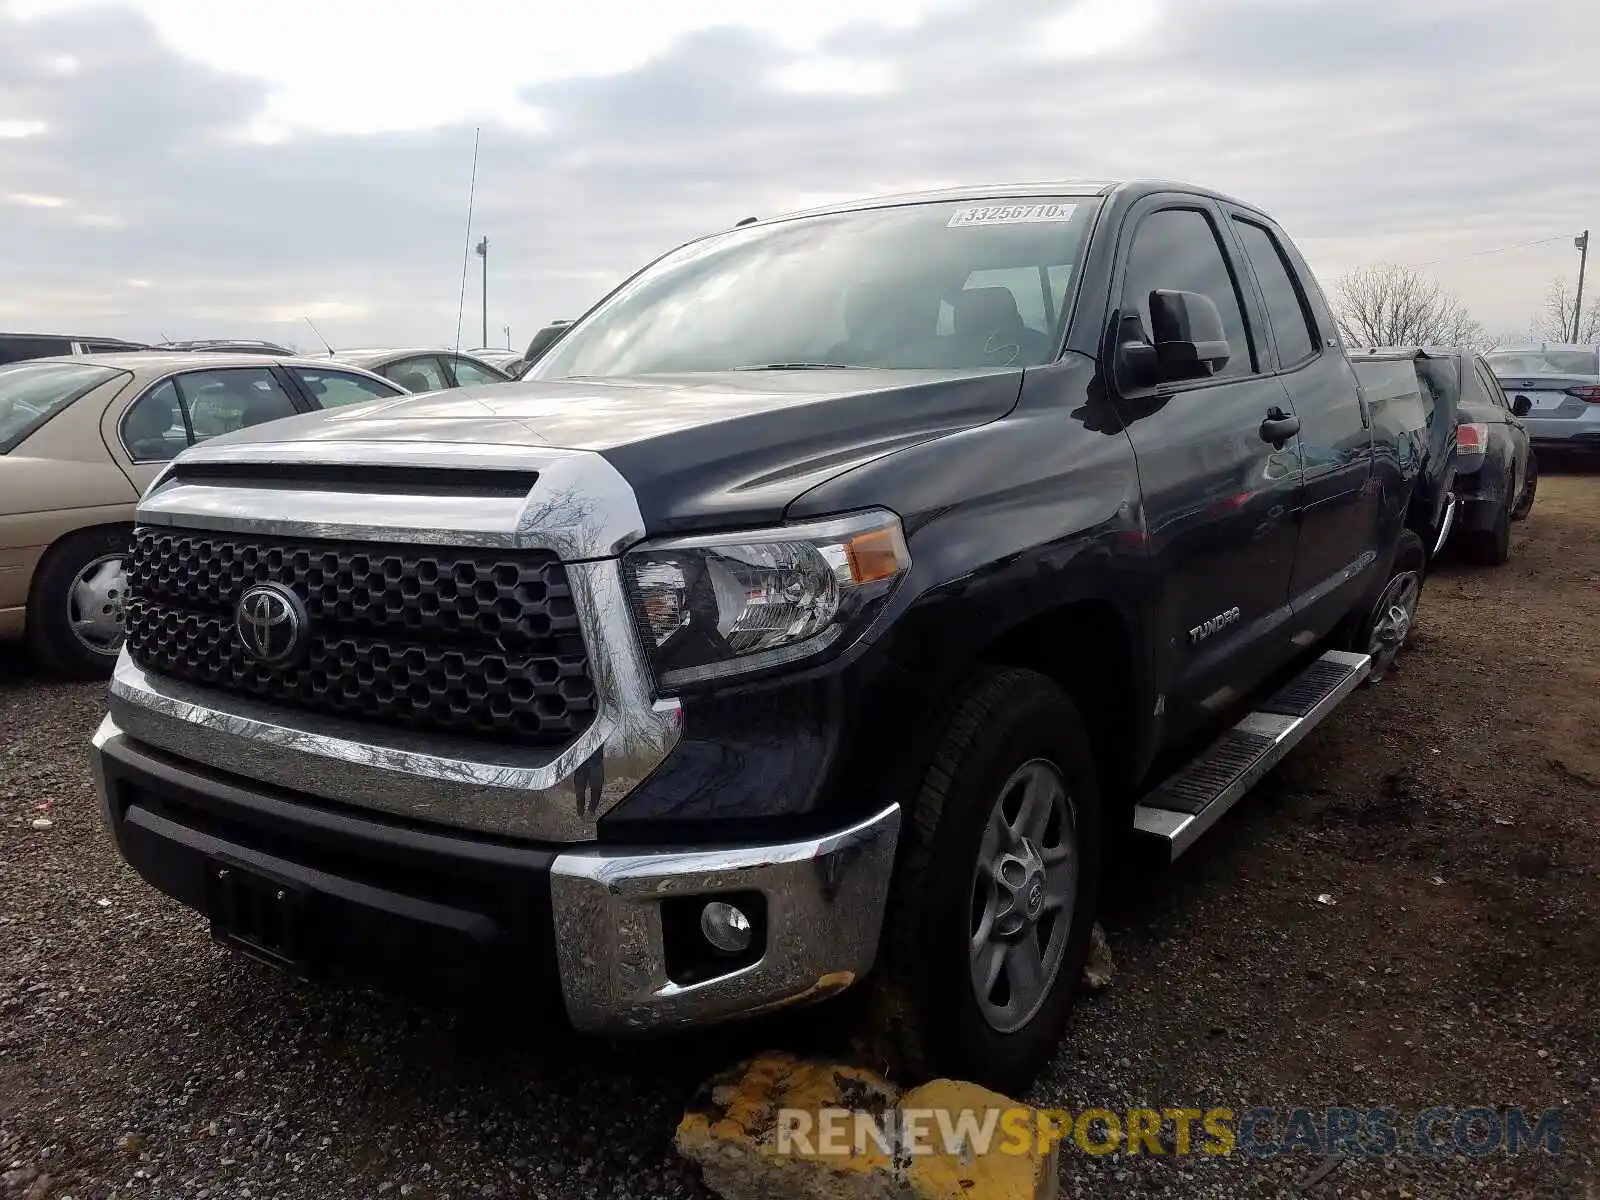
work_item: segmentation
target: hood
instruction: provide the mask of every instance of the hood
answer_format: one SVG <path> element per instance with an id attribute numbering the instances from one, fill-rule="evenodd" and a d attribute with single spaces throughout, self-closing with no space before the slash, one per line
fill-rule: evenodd
<path id="1" fill-rule="evenodd" d="M 999 418 L 1015 405 L 1022 377 L 1020 369 L 977 373 L 869 370 L 811 370 L 603 380 L 523 381 L 398 398 L 281 420 L 211 440 L 209 447 L 285 442 L 350 443 L 351 461 L 382 463 L 386 444 L 588 449 L 604 455 L 632 485 L 651 535 L 779 520 L 789 503 L 818 483 L 898 449 Z"/>

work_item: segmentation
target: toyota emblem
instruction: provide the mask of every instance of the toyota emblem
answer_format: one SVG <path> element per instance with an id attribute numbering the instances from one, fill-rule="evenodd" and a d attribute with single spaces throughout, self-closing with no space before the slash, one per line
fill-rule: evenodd
<path id="1" fill-rule="evenodd" d="M 241 596 L 236 610 L 235 625 L 242 646 L 246 654 L 261 665 L 271 667 L 283 666 L 297 658 L 305 648 L 308 621 L 305 609 L 299 598 L 292 590 L 276 583 L 262 583 L 248 588 Z"/>

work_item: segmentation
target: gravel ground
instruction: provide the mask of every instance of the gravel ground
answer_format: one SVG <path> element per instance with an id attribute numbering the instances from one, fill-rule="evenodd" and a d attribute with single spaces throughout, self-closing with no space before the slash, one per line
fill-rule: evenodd
<path id="1" fill-rule="evenodd" d="M 1545 476 L 1534 516 L 1519 529 L 1511 565 L 1493 570 L 1446 566 L 1430 582 L 1413 648 L 1382 687 L 1362 691 L 1176 868 L 1131 871 L 1106 920 L 1119 971 L 1113 988 L 1080 1004 L 1065 1048 L 1031 1098 L 1052 1107 L 1295 1107 L 1562 1106 L 1566 1111 L 1561 1157 L 1346 1162 L 1307 1188 L 1321 1162 L 1301 1152 L 1287 1158 L 1063 1158 L 1067 1195 L 1600 1197 L 1600 813 L 1600 632 L 1598 622 L 1600 475 Z M 699 1079 L 763 1043 L 814 1042 L 827 1022 L 785 1022 L 623 1048 L 576 1038 L 511 996 L 475 1010 L 349 988 L 315 989 L 285 982 L 212 946 L 201 919 L 147 889 L 117 858 L 99 827 L 84 748 L 101 709 L 101 688 L 40 681 L 12 660 L 0 677 L 0 1197 L 660 1197 L 705 1195 L 669 1147 L 679 1112 Z"/>

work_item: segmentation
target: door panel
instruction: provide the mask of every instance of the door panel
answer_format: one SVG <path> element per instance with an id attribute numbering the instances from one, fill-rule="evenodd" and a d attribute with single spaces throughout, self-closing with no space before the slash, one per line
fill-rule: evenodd
<path id="1" fill-rule="evenodd" d="M 1298 442 L 1292 438 L 1277 449 L 1261 437 L 1262 424 L 1272 410 L 1290 411 L 1286 389 L 1277 378 L 1259 372 L 1261 342 L 1252 327 L 1255 309 L 1244 305 L 1230 254 L 1218 233 L 1218 212 L 1204 201 L 1157 198 L 1134 210 L 1123 236 L 1132 239 L 1121 257 L 1118 321 L 1123 312 L 1137 312 L 1149 335 L 1148 294 L 1157 287 L 1199 292 L 1216 302 L 1230 343 L 1230 365 L 1219 375 L 1121 395 L 1118 406 L 1137 457 L 1150 552 L 1162 573 L 1158 619 L 1160 672 L 1166 688 L 1167 737 L 1182 737 L 1261 682 L 1293 653 L 1286 636 L 1289 585 L 1295 554 L 1301 469 Z"/>
<path id="2" fill-rule="evenodd" d="M 1300 533 L 1290 587 L 1300 627 L 1318 635 L 1328 632 L 1360 594 L 1371 558 L 1382 500 L 1373 484 L 1373 432 L 1354 371 L 1337 342 L 1334 321 L 1311 274 L 1287 237 L 1257 214 L 1231 209 L 1233 230 L 1260 290 L 1282 382 L 1300 423 L 1300 446 L 1304 473 Z"/>

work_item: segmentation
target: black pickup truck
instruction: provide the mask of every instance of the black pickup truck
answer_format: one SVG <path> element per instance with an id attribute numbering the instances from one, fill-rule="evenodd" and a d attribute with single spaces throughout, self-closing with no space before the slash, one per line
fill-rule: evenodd
<path id="1" fill-rule="evenodd" d="M 896 1031 L 909 1066 L 1019 1088 L 1050 1058 L 1074 998 L 1109 849 L 1136 835 L 1180 854 L 1364 678 L 1382 673 L 1405 640 L 1441 518 L 1415 505 L 1416 441 L 1373 420 L 1316 283 L 1287 236 L 1258 208 L 1190 186 L 1141 183 L 999 187 L 887 198 L 752 223 L 684 245 L 631 277 L 572 326 L 522 381 L 408 397 L 278 422 L 207 442 L 177 459 L 142 498 L 129 570 L 128 639 L 93 746 L 107 823 L 123 854 L 152 885 L 207 913 L 218 939 L 292 972 L 347 969 L 514 978 L 531 999 L 543 983 L 577 1028 L 611 1034 L 709 1022 L 832 995 L 871 975 L 897 1003 Z"/>

